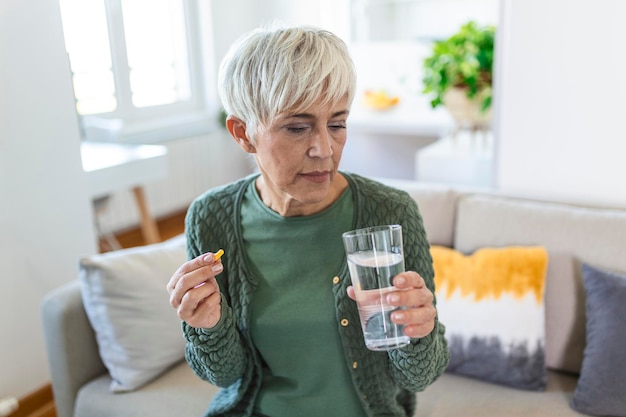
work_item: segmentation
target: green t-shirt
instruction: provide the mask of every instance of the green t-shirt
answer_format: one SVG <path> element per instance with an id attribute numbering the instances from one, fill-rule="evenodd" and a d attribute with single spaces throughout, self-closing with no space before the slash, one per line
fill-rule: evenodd
<path id="1" fill-rule="evenodd" d="M 345 255 L 341 234 L 352 227 L 353 205 L 351 192 L 347 191 L 330 207 L 315 215 L 299 217 L 282 217 L 262 203 L 252 182 L 246 191 L 241 213 L 244 243 L 259 283 L 252 302 L 251 331 L 252 339 L 263 360 L 263 382 L 255 407 L 255 415 L 300 417 L 329 415 L 362 417 L 364 412 L 353 384 L 341 344 L 332 290 L 334 277 L 338 274 Z"/>

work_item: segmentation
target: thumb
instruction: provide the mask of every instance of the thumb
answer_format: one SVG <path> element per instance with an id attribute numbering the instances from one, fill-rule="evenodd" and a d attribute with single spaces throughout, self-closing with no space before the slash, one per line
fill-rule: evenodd
<path id="1" fill-rule="evenodd" d="M 347 289 L 347 294 L 351 299 L 356 301 L 356 297 L 354 288 L 353 286 L 349 286 Z"/>

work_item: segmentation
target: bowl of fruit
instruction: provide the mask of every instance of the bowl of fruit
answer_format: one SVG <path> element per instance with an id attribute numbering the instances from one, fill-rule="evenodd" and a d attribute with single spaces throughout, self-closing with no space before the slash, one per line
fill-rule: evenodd
<path id="1" fill-rule="evenodd" d="M 384 90 L 365 90 L 363 98 L 363 102 L 365 106 L 369 108 L 374 110 L 381 111 L 388 110 L 394 107 L 398 104 L 400 100 L 398 96 L 394 96 L 390 95 Z"/>

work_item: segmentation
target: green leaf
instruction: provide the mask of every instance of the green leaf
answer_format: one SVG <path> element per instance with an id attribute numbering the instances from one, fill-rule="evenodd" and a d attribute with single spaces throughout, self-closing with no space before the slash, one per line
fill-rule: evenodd
<path id="1" fill-rule="evenodd" d="M 443 95 L 450 87 L 465 87 L 468 91 L 468 96 L 483 98 L 483 107 L 486 111 L 491 105 L 491 93 L 495 32 L 495 26 L 481 26 L 472 20 L 461 26 L 457 32 L 447 39 L 437 41 L 433 43 L 431 55 L 423 59 L 423 76 L 422 81 L 424 86 L 423 93 L 431 95 L 431 105 L 435 107 L 441 105 Z"/>

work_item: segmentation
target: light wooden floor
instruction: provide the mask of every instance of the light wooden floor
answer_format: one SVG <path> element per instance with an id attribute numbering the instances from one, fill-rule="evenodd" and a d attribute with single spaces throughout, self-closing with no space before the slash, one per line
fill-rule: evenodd
<path id="1" fill-rule="evenodd" d="M 48 384 L 18 400 L 21 407 L 7 417 L 57 417 L 51 386 L 52 385 Z M 157 220 L 158 227 L 162 240 L 166 240 L 184 232 L 184 220 L 186 209 Z M 123 248 L 140 246 L 145 244 L 143 240 L 140 228 L 136 227 L 114 234 L 117 240 Z M 100 242 L 100 251 L 105 252 L 108 250 L 105 242 Z"/>
<path id="2" fill-rule="evenodd" d="M 50 384 L 48 384 L 19 399 L 19 409 L 9 415 L 9 417 L 57 417 L 52 391 Z"/>
<path id="3" fill-rule="evenodd" d="M 157 224 L 159 231 L 162 240 L 166 240 L 184 232 L 184 221 L 186 210 L 174 213 L 157 220 Z M 133 228 L 116 233 L 115 236 L 122 248 L 126 248 L 144 245 L 144 243 L 140 228 L 138 226 Z M 106 242 L 100 242 L 100 251 L 105 252 L 109 250 L 107 247 Z"/>

